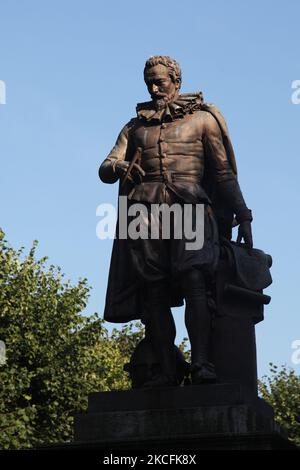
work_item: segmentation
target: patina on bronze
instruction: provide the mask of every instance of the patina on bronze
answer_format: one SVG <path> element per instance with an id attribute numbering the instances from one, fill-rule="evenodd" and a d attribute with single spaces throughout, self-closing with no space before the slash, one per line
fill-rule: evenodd
<path id="1" fill-rule="evenodd" d="M 146 61 L 144 72 L 144 79 L 152 100 L 137 105 L 137 116 L 129 121 L 121 131 L 114 147 L 100 167 L 99 176 L 104 183 L 121 182 L 119 194 L 127 196 L 129 202 L 180 204 L 205 204 L 205 241 L 202 249 L 187 252 L 184 240 L 124 240 L 116 238 L 114 242 L 109 277 L 104 318 L 112 323 L 141 319 L 146 326 L 146 337 L 158 359 L 159 367 L 141 386 L 177 385 L 178 381 L 176 351 L 174 347 L 175 328 L 171 307 L 182 305 L 185 299 L 185 322 L 191 345 L 191 378 L 193 385 L 216 381 L 214 364 L 210 363 L 209 350 L 211 331 L 212 308 L 209 304 L 210 293 L 213 289 L 223 239 L 231 240 L 233 220 L 239 224 L 237 243 L 244 241 L 248 252 L 252 251 L 251 212 L 247 207 L 238 184 L 235 157 L 224 118 L 216 107 L 205 103 L 201 92 L 180 94 L 181 72 L 179 64 L 168 56 L 155 56 Z"/>

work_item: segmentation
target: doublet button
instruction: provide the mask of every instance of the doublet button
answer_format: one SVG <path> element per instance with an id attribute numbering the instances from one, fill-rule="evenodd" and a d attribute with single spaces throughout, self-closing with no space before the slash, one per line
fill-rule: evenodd
<path id="1" fill-rule="evenodd" d="M 162 123 L 161 126 L 162 129 L 165 129 L 166 128 L 166 124 L 164 123 Z"/>

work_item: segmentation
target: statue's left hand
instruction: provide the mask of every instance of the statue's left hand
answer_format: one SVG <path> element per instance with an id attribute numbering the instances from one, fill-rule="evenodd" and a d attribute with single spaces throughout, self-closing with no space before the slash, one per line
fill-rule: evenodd
<path id="1" fill-rule="evenodd" d="M 241 243 L 242 239 L 244 239 L 244 241 L 250 255 L 253 247 L 252 230 L 250 221 L 246 220 L 246 221 L 241 222 L 239 226 L 237 239 L 237 243 Z"/>

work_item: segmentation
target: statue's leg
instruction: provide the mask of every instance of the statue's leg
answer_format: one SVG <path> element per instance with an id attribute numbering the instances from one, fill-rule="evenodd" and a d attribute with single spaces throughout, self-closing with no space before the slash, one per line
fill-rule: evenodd
<path id="1" fill-rule="evenodd" d="M 208 361 L 208 351 L 210 335 L 210 330 L 211 324 L 210 319 L 210 315 L 207 303 L 205 281 L 203 274 L 199 269 L 192 269 L 182 274 L 182 288 L 186 303 L 185 314 L 185 322 L 191 345 L 192 363 L 200 363 Z"/>
<path id="2" fill-rule="evenodd" d="M 210 313 L 207 302 L 206 291 L 206 285 L 203 273 L 198 269 L 192 269 L 183 273 L 181 279 L 181 283 L 186 305 L 185 312 L 185 322 L 191 345 L 192 371 L 192 377 L 193 383 L 201 383 L 207 381 L 215 381 L 215 374 L 213 365 L 208 362 L 208 354 L 211 330 L 211 320 Z"/>
<path id="3" fill-rule="evenodd" d="M 165 382 L 172 384 L 176 384 L 176 359 L 174 345 L 176 330 L 174 319 L 168 302 L 168 284 L 162 281 L 157 282 L 149 282 L 146 287 L 147 305 L 147 312 L 144 316 L 144 320 L 147 334 L 149 337 L 160 363 Z"/>

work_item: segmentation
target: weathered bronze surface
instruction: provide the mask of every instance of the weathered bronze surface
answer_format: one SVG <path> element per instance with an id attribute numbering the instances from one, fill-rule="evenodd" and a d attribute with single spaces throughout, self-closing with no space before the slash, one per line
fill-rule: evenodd
<path id="1" fill-rule="evenodd" d="M 175 385 L 182 381 L 186 368 L 174 346 L 175 328 L 171 307 L 182 305 L 185 300 L 185 321 L 191 345 L 191 366 L 187 371 L 193 384 L 207 383 L 217 381 L 212 343 L 213 332 L 212 325 L 218 309 L 218 268 L 224 252 L 224 241 L 231 241 L 233 220 L 239 225 L 237 247 L 242 247 L 246 257 L 253 256 L 251 227 L 252 215 L 245 202 L 238 183 L 235 157 L 225 121 L 220 111 L 214 106 L 205 103 L 201 92 L 195 93 L 179 94 L 181 83 L 181 71 L 177 61 L 165 56 L 154 56 L 145 63 L 144 78 L 152 101 L 137 104 L 137 116 L 129 121 L 121 131 L 114 147 L 102 164 L 99 171 L 100 180 L 107 183 L 121 182 L 118 194 L 127 196 L 128 203 L 141 202 L 148 205 L 153 203 L 205 205 L 205 240 L 202 250 L 185 250 L 185 239 L 133 240 L 115 239 L 113 248 L 104 316 L 108 321 L 119 322 L 141 319 L 146 327 L 146 341 L 141 349 L 150 370 L 132 380 L 140 386 L 150 386 Z M 137 351 L 134 360 L 127 370 L 132 370 L 141 361 Z M 232 287 L 231 291 L 243 297 L 243 292 Z M 235 259 L 242 259 L 239 253 Z M 146 355 L 152 357 L 147 362 Z M 261 298 L 257 304 L 263 304 Z"/>

